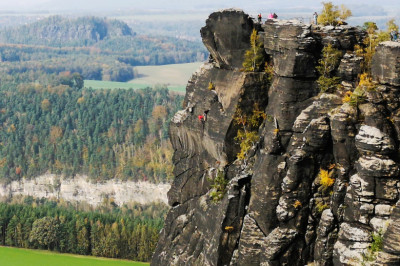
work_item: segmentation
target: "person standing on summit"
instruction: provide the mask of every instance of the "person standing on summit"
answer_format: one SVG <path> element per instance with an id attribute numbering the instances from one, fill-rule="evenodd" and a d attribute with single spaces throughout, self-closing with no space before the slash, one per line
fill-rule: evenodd
<path id="1" fill-rule="evenodd" d="M 318 24 L 318 16 L 317 12 L 314 12 L 313 17 L 315 26 L 316 25 Z"/>
<path id="2" fill-rule="evenodd" d="M 398 35 L 396 31 L 397 30 L 393 30 L 390 32 L 391 40 L 392 41 L 397 41 L 398 37 Z"/>

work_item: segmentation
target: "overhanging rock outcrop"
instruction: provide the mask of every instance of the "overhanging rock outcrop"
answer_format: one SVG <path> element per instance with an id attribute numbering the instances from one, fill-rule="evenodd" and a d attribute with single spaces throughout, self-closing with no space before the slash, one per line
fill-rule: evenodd
<path id="1" fill-rule="evenodd" d="M 174 150 L 175 178 L 168 196 L 171 209 L 168 214 L 151 265 L 305 265 L 312 262 L 316 265 L 355 265 L 372 263 L 362 254 L 367 254 L 374 235 L 383 234 L 384 245 L 383 251 L 370 257 L 379 265 L 399 262 L 400 254 L 394 242 L 400 238 L 398 226 L 400 174 L 399 163 L 400 112 L 399 105 L 400 88 L 397 79 L 396 67 L 383 60 L 388 56 L 397 59 L 400 55 L 399 47 L 391 42 L 383 43 L 378 47 L 372 63 L 373 78 L 380 83 L 375 89 L 366 91 L 365 100 L 356 105 L 343 100 L 345 91 L 354 91 L 363 58 L 354 55 L 354 45 L 362 43 L 365 33 L 351 26 L 333 27 L 316 27 L 295 21 L 269 20 L 263 25 L 256 23 L 243 11 L 230 9 L 212 13 L 201 31 L 204 43 L 212 56 L 189 81 L 183 109 L 177 113 L 171 123 L 170 134 Z M 324 46 L 329 44 L 342 51 L 341 61 L 336 70 L 336 75 L 342 78 L 344 88 L 331 93 L 320 93 L 316 81 L 318 74 L 316 70 Z M 259 129 L 259 138 L 243 160 L 236 159 L 240 148 L 235 138 L 240 127 L 234 120 L 239 114 L 251 115 L 256 105 L 265 112 L 265 119 Z M 240 70 L 246 50 L 250 48 L 250 34 L 255 27 L 265 49 L 264 61 L 274 65 L 274 75 L 272 79 L 265 72 L 244 72 Z M 212 185 L 221 174 L 229 183 L 221 200 L 215 200 L 212 195 L 215 191 Z"/>

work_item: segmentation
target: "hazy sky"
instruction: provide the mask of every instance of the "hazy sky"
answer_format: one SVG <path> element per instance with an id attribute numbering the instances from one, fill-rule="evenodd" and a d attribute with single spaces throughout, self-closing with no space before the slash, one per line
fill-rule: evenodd
<path id="1" fill-rule="evenodd" d="M 259 13 L 266 14 L 272 12 L 276 12 L 280 18 L 298 18 L 309 19 L 315 11 L 319 12 L 322 8 L 321 0 L 205 0 L 152 0 L 148 1 L 144 0 L 0 0 L 0 14 L 7 14 L 7 11 L 16 11 L 28 13 L 40 11 L 49 14 L 55 14 L 60 13 L 72 15 L 88 15 L 109 16 L 113 17 L 134 15 L 137 20 L 152 20 L 166 21 L 177 20 L 176 16 L 170 14 L 179 10 L 186 16 L 185 20 L 190 21 L 199 20 L 203 22 L 210 12 L 224 8 L 233 7 L 242 9 L 249 14 L 253 16 Z M 380 28 L 385 27 L 386 21 L 394 17 L 399 24 L 400 20 L 400 0 L 348 0 L 344 1 L 340 0 L 333 0 L 332 2 L 337 5 L 344 4 L 353 11 L 353 16 L 347 20 L 351 25 L 361 25 L 366 21 L 375 21 Z M 148 16 L 149 12 L 157 12 L 157 16 Z"/>
<path id="2" fill-rule="evenodd" d="M 289 8 L 320 8 L 321 4 L 321 0 L 254 0 L 250 1 L 238 0 L 153 0 L 149 1 L 137 0 L 0 0 L 0 10 L 23 10 L 27 11 L 32 10 L 83 10 L 106 10 L 127 9 L 125 8 L 134 9 L 197 9 L 202 8 L 206 9 L 232 7 L 238 7 L 245 10 L 249 9 L 253 10 L 258 8 L 261 9 L 269 8 L 274 9 Z M 357 0 L 348 0 L 346 1 L 331 1 L 336 4 L 340 4 L 344 3 L 348 6 L 368 6 L 382 7 L 388 11 L 400 8 L 400 0 L 365 0 L 361 1 Z"/>

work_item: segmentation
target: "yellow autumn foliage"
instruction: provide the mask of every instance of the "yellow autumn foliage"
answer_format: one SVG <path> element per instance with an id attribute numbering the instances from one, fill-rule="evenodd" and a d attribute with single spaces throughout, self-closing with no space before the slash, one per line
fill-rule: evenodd
<path id="1" fill-rule="evenodd" d="M 334 171 L 328 172 L 327 170 L 321 169 L 320 170 L 319 176 L 320 178 L 320 185 L 325 189 L 332 187 L 335 181 L 335 179 L 331 177 L 333 172 Z"/>
<path id="2" fill-rule="evenodd" d="M 294 208 L 297 209 L 302 207 L 302 205 L 300 201 L 298 200 L 296 200 L 293 205 Z"/>

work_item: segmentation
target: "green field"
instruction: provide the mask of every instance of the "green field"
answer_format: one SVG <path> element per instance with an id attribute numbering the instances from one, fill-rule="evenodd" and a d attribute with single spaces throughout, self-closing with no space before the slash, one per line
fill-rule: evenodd
<path id="1" fill-rule="evenodd" d="M 167 86 L 171 91 L 185 92 L 187 82 L 193 73 L 199 68 L 202 63 L 196 62 L 197 63 L 176 64 L 156 66 L 141 66 L 135 67 L 140 76 L 140 77 L 127 82 L 95 81 L 97 80 L 85 80 L 85 87 L 87 88 L 91 87 L 94 89 L 114 89 L 118 88 L 125 89 L 142 89 L 148 87 L 154 88 L 162 86 Z"/>
<path id="2" fill-rule="evenodd" d="M 0 265 L 5 266 L 73 266 L 78 266 L 82 265 L 87 266 L 129 266 L 140 266 L 149 265 L 149 263 L 145 263 L 129 261 L 125 260 L 119 260 L 103 258 L 99 258 L 90 256 L 84 256 L 68 254 L 62 254 L 54 252 L 39 250 L 22 249 L 16 248 L 4 247 L 0 246 Z"/>
<path id="3" fill-rule="evenodd" d="M 152 85 L 148 84 L 137 84 L 125 82 L 102 81 L 97 80 L 85 80 L 84 83 L 84 87 L 88 88 L 90 87 L 94 89 L 142 89 L 148 87 L 153 87 Z"/>

